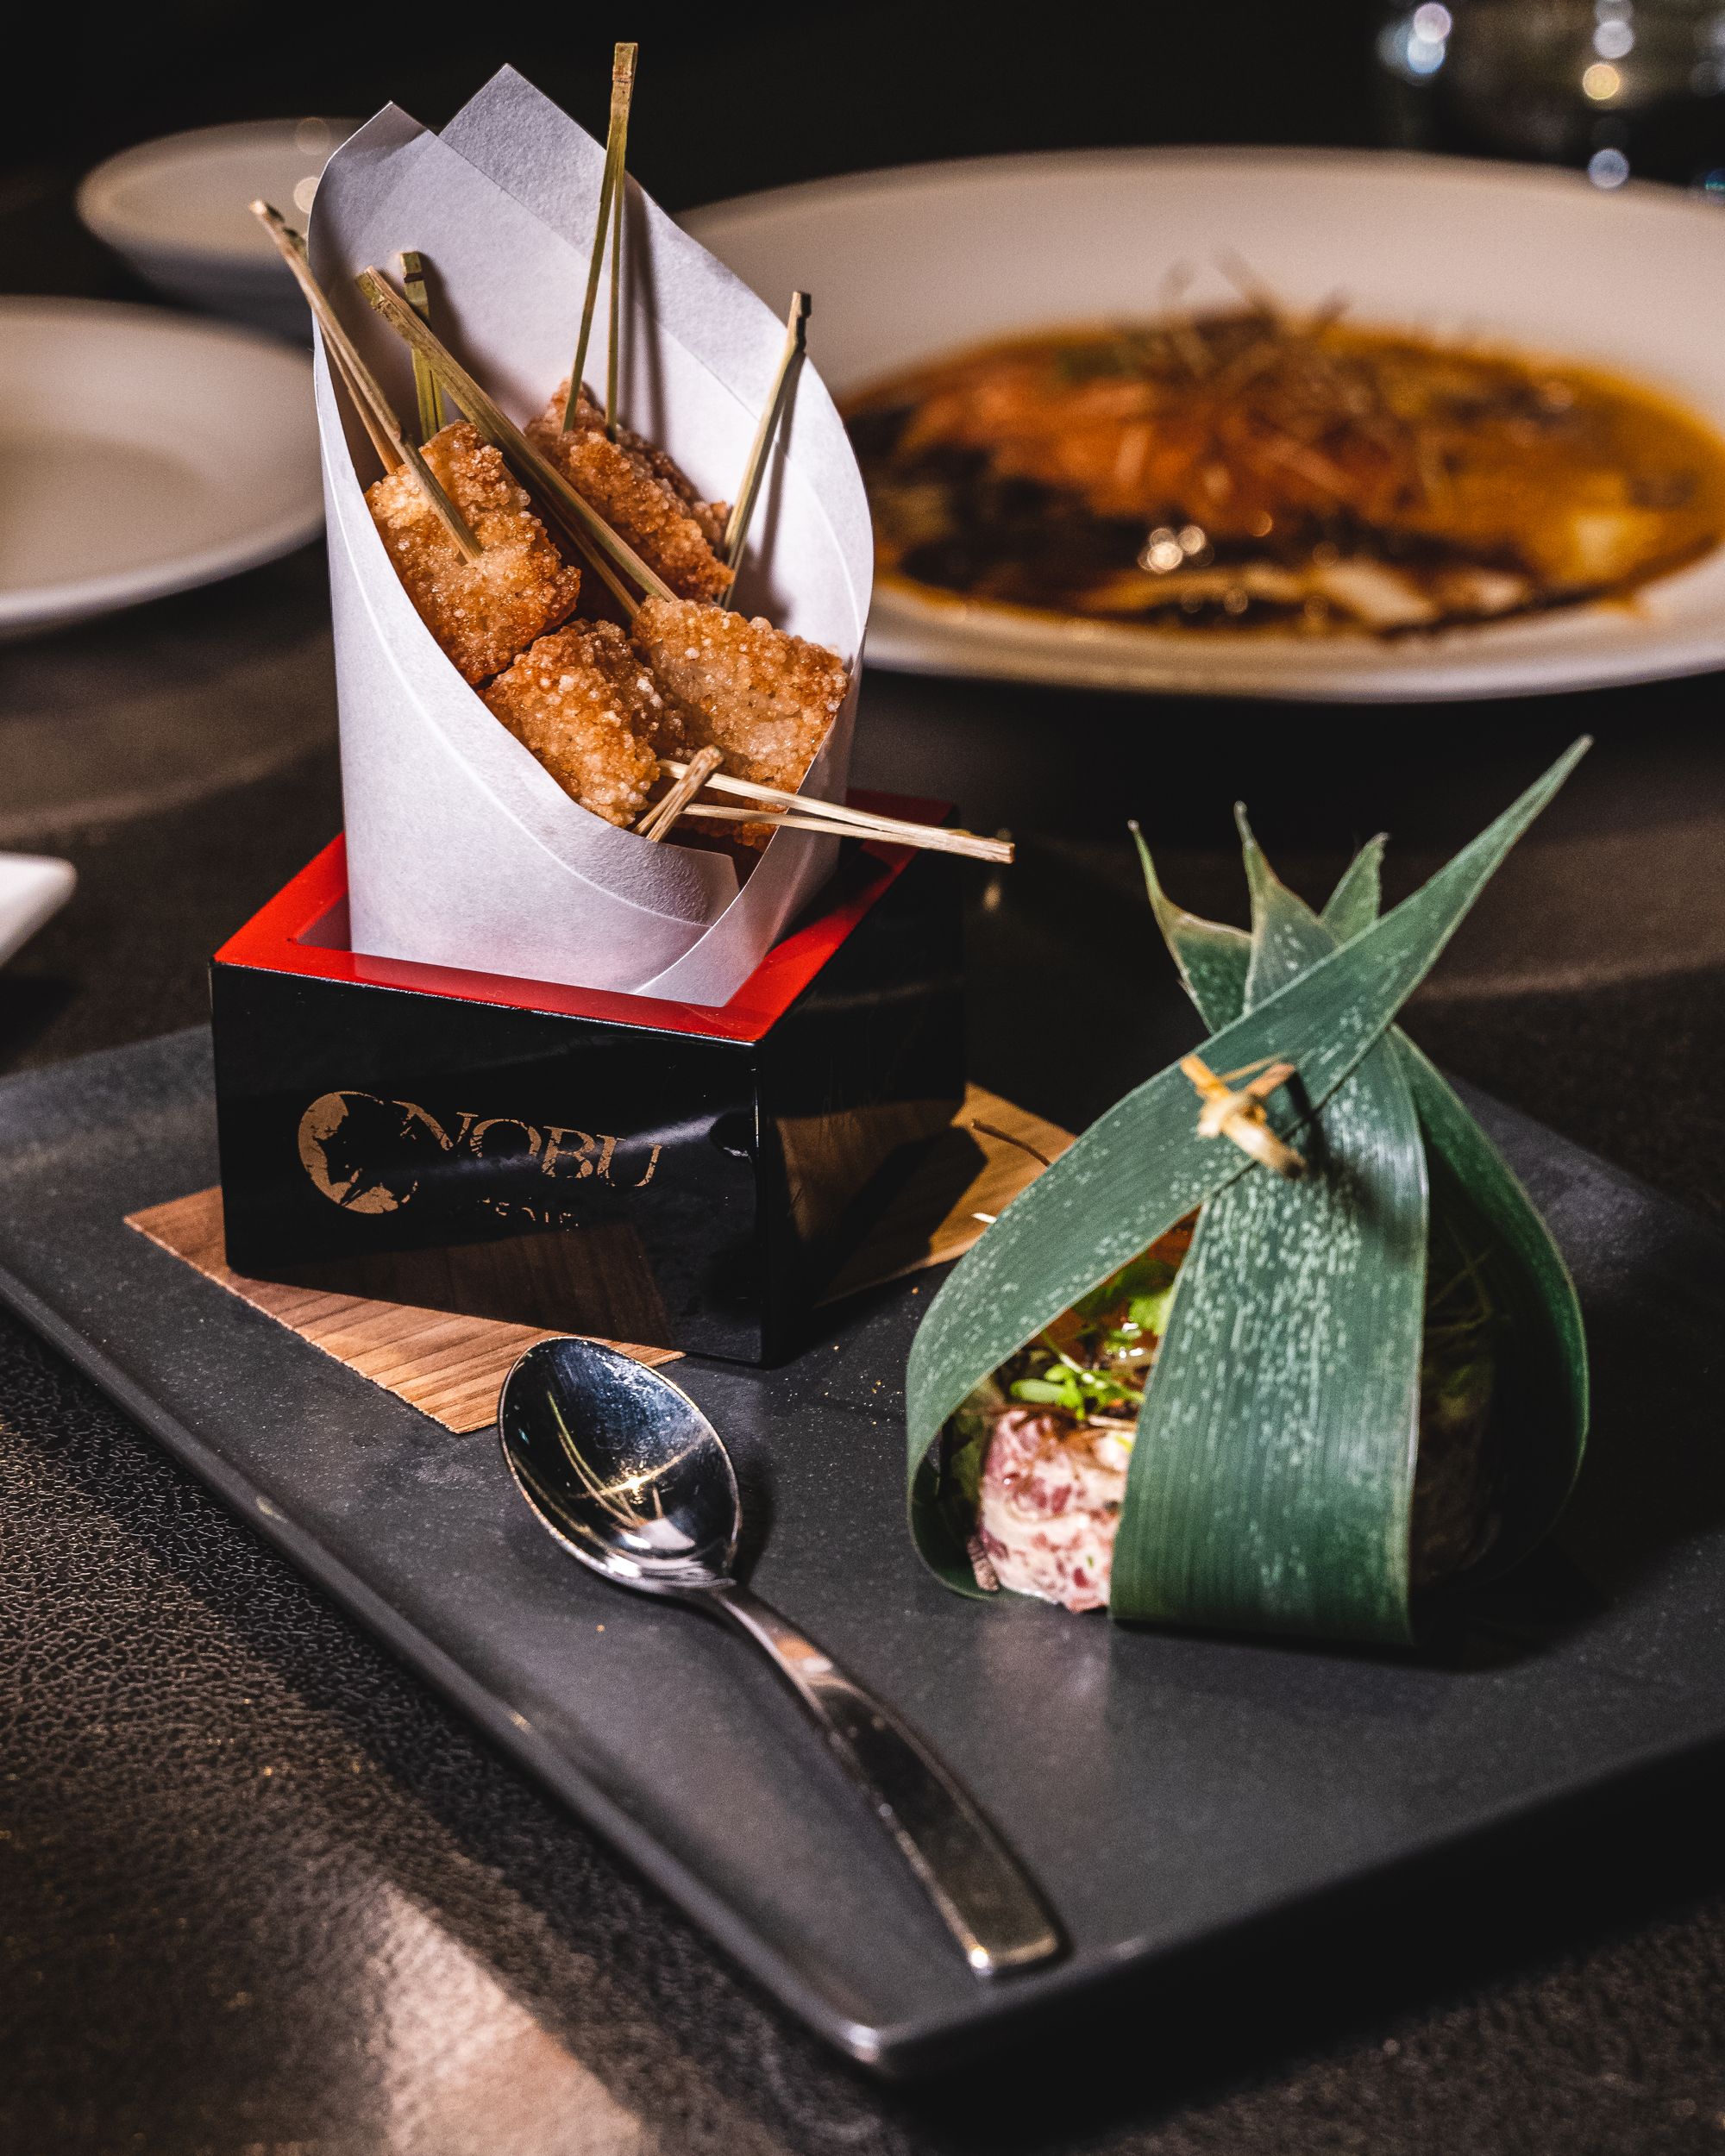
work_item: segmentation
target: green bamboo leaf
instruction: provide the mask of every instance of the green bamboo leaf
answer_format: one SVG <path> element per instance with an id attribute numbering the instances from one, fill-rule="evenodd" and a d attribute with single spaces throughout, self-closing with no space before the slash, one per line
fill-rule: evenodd
<path id="1" fill-rule="evenodd" d="M 1114 1552 L 1110 1608 L 1116 1617 L 1398 1641 L 1410 1638 L 1408 1536 L 1418 1430 L 1427 1236 L 1426 1161 L 1411 1096 L 1393 1044 L 1380 1039 L 1331 1098 L 1308 1136 L 1314 1171 L 1294 1185 L 1268 1175 L 1243 1175 L 1207 1204 L 1176 1287 L 1171 1321 L 1145 1392 Z M 1275 876 L 1237 808 L 1253 909 L 1245 1005 L 1251 1009 L 1333 952 L 1338 938 Z"/>
<path id="2" fill-rule="evenodd" d="M 1320 917 L 1339 943 L 1346 943 L 1369 927 L 1378 917 L 1381 901 L 1381 868 L 1386 841 L 1385 834 L 1378 834 L 1358 849 Z"/>
<path id="3" fill-rule="evenodd" d="M 1589 1367 L 1584 1322 L 1573 1280 L 1550 1231 L 1507 1162 L 1434 1066 L 1398 1029 L 1395 1038 L 1435 1175 L 1441 1169 L 1452 1190 L 1451 1205 L 1476 1215 L 1485 1237 L 1505 1254 L 1500 1276 L 1509 1302 L 1507 1337 L 1512 1351 L 1504 1360 L 1496 1413 L 1515 1433 L 1515 1472 L 1506 1496 L 1502 1527 L 1481 1572 L 1504 1570 L 1543 1540 L 1558 1520 L 1582 1465 L 1590 1413 Z"/>
<path id="4" fill-rule="evenodd" d="M 1245 984 L 1251 951 L 1251 937 L 1231 925 L 1210 922 L 1174 905 L 1164 893 L 1152 858 L 1136 821 L 1128 824 L 1136 843 L 1155 918 L 1184 985 L 1207 1025 L 1215 1030 L 1233 1022 L 1245 1006 Z M 1386 842 L 1382 833 L 1367 843 L 1352 859 L 1319 918 L 1341 943 L 1351 940 L 1377 919 L 1381 897 L 1381 865 Z"/>
<path id="5" fill-rule="evenodd" d="M 1546 1224 L 1505 1160 L 1439 1071 L 1399 1027 L 1390 1029 L 1420 1123 L 1430 1167 L 1451 1213 L 1477 1222 L 1481 1245 L 1495 1243 L 1506 1256 L 1499 1280 L 1508 1302 L 1509 1351 L 1504 1360 L 1497 1413 L 1518 1432 L 1515 1472 L 1507 1495 L 1502 1530 L 1480 1572 L 1504 1570 L 1542 1540 L 1554 1525 L 1580 1469 L 1590 1413 L 1584 1328 L 1572 1279 Z M 1201 981 L 1206 993 L 1193 995 L 1207 1024 L 1219 1027 L 1238 1016 L 1244 1000 L 1252 943 L 1239 930 L 1201 919 L 1170 905 L 1158 919 L 1189 989 Z M 1361 849 L 1322 912 L 1321 919 L 1339 937 L 1362 933 L 1377 899 L 1381 838 Z M 1194 973 L 1176 945 L 1187 937 L 1201 937 L 1202 972 Z"/>
<path id="6" fill-rule="evenodd" d="M 1247 941 L 1238 930 L 1208 922 L 1173 905 L 1163 892 L 1151 856 L 1135 819 L 1128 824 L 1138 849 L 1152 912 L 1189 994 L 1210 1023 L 1220 1025 L 1239 1015 L 1243 1000 L 1243 969 L 1238 987 L 1233 985 L 1237 943 L 1244 948 Z M 1209 1006 L 1226 1001 L 1232 991 L 1232 1006 L 1225 1018 L 1208 1020 Z"/>
<path id="7" fill-rule="evenodd" d="M 1227 1142 L 1199 1138 L 1193 1090 L 1176 1066 L 1169 1066 L 1118 1103 L 1002 1214 L 937 1294 L 913 1345 L 906 1375 L 913 1525 L 925 1554 L 953 1577 L 960 1563 L 943 1522 L 929 1453 L 944 1426 L 973 1390 L 1040 1329 L 1249 1169 Z M 1276 1112 L 1284 1132 L 1319 1110 L 1364 1057 L 1437 956 L 1509 848 L 1552 796 L 1587 744 L 1581 741 L 1483 834 L 1392 912 L 1216 1033 L 1205 1050 L 1214 1069 L 1234 1069 L 1276 1055 L 1296 1065 L 1298 1112 Z"/>

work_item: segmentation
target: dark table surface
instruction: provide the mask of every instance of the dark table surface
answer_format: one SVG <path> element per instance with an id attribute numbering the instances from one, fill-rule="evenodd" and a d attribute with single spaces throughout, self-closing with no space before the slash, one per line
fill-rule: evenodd
<path id="1" fill-rule="evenodd" d="M 741 2152 L 1546 2151 L 1725 2149 L 1725 1762 L 1701 1761 L 1495 1852 L 1459 1884 L 1402 1882 L 1246 1958 L 1221 1950 L 1181 1999 L 1132 2000 L 988 2072 L 917 2091 L 883 2090 L 817 2050 L 585 1833 L 503 1763 L 37 1342 L 0 1320 L 0 2148 L 340 2156 L 644 2156 Z M 1725 1213 L 1725 762 L 1718 679 L 1529 703 L 1334 714 L 940 684 L 875 674 L 865 685 L 859 782 L 957 796 L 974 823 L 1020 837 L 1020 865 L 971 887 L 973 1075 L 1044 1113 L 1080 1125 L 1141 1072 L 1170 1025 L 1175 992 L 1151 944 L 1121 821 L 1141 817 L 1176 894 L 1201 909 L 1242 912 L 1228 805 L 1241 794 L 1283 872 L 1314 893 L 1365 832 L 1394 832 L 1392 889 L 1405 889 L 1584 727 L 1599 744 L 1409 1010 L 1410 1030 L 1447 1065 L 1716 1218 Z M 0 846 L 66 855 L 81 878 L 68 910 L 0 975 L 0 1069 L 24 1069 L 198 1019 L 207 953 L 339 827 L 335 705 L 322 555 L 315 549 L 233 583 L 0 652 Z M 1117 116 L 1039 134 L 1010 73 L 994 127 L 962 116 L 940 139 L 901 100 L 873 146 L 802 132 L 763 170 L 744 151 L 706 189 L 663 147 L 659 186 L 673 202 L 828 166 L 1031 140 L 1126 139 Z M 133 291 L 74 231 L 62 166 L 44 162 L 0 190 L 0 288 Z M 1222 135 L 1284 133 L 1260 93 Z M 1175 131 L 1165 81 L 1144 135 Z"/>

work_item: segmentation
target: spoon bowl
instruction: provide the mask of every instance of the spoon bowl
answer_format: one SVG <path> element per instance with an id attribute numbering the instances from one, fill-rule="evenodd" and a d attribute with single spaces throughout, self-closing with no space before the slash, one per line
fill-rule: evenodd
<path id="1" fill-rule="evenodd" d="M 643 1591 L 681 1595 L 730 1583 L 741 1524 L 741 1503 L 731 1462 L 712 1425 L 688 1395 L 648 1366 L 591 1340 L 573 1338 L 536 1344 L 515 1366 L 505 1388 L 499 1419 L 505 1459 L 522 1493 L 552 1533 L 574 1555 L 618 1583 Z"/>

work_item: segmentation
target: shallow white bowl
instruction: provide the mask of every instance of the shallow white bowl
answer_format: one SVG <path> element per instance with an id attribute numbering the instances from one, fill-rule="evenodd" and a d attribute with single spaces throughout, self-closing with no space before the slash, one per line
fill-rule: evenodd
<path id="1" fill-rule="evenodd" d="M 0 298 L 0 635 L 35 630 L 216 580 L 289 552 L 321 530 L 323 512 L 310 358 L 258 333 L 148 308 L 95 301 Z"/>
<path id="2" fill-rule="evenodd" d="M 1197 272 L 1187 304 L 1238 300 L 1215 264 L 1232 250 L 1295 307 L 1314 306 L 1340 289 L 1358 321 L 1474 336 L 1616 369 L 1676 395 L 1725 435 L 1725 342 L 1719 334 L 1725 216 L 1699 198 L 1635 182 L 1609 196 L 1572 172 L 1377 153 L 1182 149 L 1058 154 L 923 166 L 816 183 L 711 206 L 687 220 L 699 237 L 777 308 L 800 286 L 814 296 L 810 350 L 839 400 L 900 368 L 965 344 L 1046 326 L 1158 313 L 1164 278 L 1180 264 Z M 1366 701 L 1529 693 L 1686 674 L 1725 665 L 1725 554 L 1649 586 L 1634 609 L 1590 608 L 1396 642 L 1251 633 L 1237 636 L 1027 618 L 878 589 L 867 649 L 871 665 L 1108 687 Z"/>
<path id="3" fill-rule="evenodd" d="M 292 277 L 248 209 L 251 200 L 262 196 L 302 229 L 323 165 L 355 122 L 315 118 L 231 123 L 158 138 L 122 152 L 90 172 L 78 191 L 78 209 L 84 223 L 159 289 L 210 311 L 228 315 L 309 344 L 308 313 Z"/>

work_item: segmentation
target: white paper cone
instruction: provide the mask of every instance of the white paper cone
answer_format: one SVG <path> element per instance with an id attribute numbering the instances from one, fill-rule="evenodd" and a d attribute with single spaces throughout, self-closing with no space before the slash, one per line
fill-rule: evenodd
<path id="1" fill-rule="evenodd" d="M 775 834 L 742 888 L 727 858 L 619 830 L 574 803 L 457 674 L 423 626 L 391 566 L 362 495 L 379 467 L 367 440 L 319 354 L 317 397 L 328 513 L 354 947 L 423 962 L 718 1004 L 731 996 L 831 870 L 834 842 L 790 831 Z M 404 248 L 424 255 L 439 334 L 518 423 L 541 411 L 573 358 L 603 164 L 604 148 L 511 70 L 505 69 L 437 136 L 388 107 L 338 151 L 323 174 L 309 237 L 313 270 L 401 415 L 414 410 L 409 354 L 354 291 L 353 277 L 370 264 L 393 274 Z M 783 323 L 630 182 L 627 208 L 621 417 L 674 456 L 705 498 L 732 497 L 783 342 Z M 836 408 L 812 367 L 804 364 L 764 482 L 739 595 L 745 607 L 840 652 L 851 668 L 850 693 L 802 791 L 811 798 L 843 798 L 872 580 L 873 543 L 861 478 Z M 590 347 L 589 380 L 602 375 L 607 322 L 603 284 Z"/>

